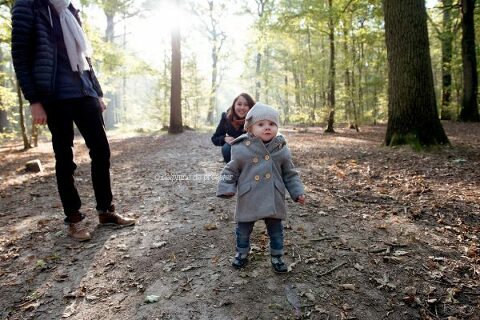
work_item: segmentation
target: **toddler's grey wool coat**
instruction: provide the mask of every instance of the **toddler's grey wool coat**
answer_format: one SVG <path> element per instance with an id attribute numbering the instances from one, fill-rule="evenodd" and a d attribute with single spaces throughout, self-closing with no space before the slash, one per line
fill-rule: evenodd
<path id="1" fill-rule="evenodd" d="M 293 165 L 289 149 L 283 136 L 279 135 L 265 145 L 261 139 L 248 134 L 243 134 L 233 141 L 231 161 L 225 166 L 220 177 L 216 195 L 220 197 L 227 197 L 228 193 L 237 193 L 235 217 L 235 222 L 250 222 L 268 218 L 286 219 L 285 198 L 285 193 L 287 189 L 294 202 L 299 196 L 304 194 L 304 188 L 299 176 Z"/>

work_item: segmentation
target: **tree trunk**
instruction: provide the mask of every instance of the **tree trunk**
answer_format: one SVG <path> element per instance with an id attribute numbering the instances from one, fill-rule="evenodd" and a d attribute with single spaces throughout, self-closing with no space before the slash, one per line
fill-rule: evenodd
<path id="1" fill-rule="evenodd" d="M 353 72 L 350 72 L 350 64 L 347 58 L 346 64 L 344 84 L 345 88 L 345 113 L 346 121 L 348 124 L 350 129 L 354 129 L 358 127 L 356 121 L 355 113 L 353 109 L 354 103 L 354 96 L 353 92 L 354 84 Z M 345 26 L 343 33 L 344 37 L 344 53 L 345 57 L 348 57 L 354 55 L 354 50 L 352 46 L 352 53 L 351 55 L 350 51 L 348 44 L 348 35 L 349 31 Z M 353 62 L 353 69 L 355 65 Z"/>
<path id="2" fill-rule="evenodd" d="M 171 62 L 167 57 L 167 52 L 165 49 L 164 60 L 164 69 L 163 78 L 165 82 L 165 84 L 163 88 L 162 111 L 162 123 L 164 127 L 168 127 L 169 119 L 169 106 L 167 98 L 168 97 L 170 92 L 171 92 L 171 81 L 169 87 L 168 82 L 168 73 L 169 69 L 171 71 L 172 66 Z"/>
<path id="3" fill-rule="evenodd" d="M 172 54 L 171 77 L 171 95 L 170 116 L 170 120 L 169 133 L 174 133 L 174 134 L 183 132 L 182 118 L 181 105 L 181 38 L 179 25 L 172 28 L 171 36 Z"/>
<path id="4" fill-rule="evenodd" d="M 452 0 L 443 0 L 443 28 L 441 36 L 442 64 L 442 90 L 441 113 L 441 120 L 451 120 L 452 114 L 449 108 L 451 100 L 452 71 L 452 65 L 451 67 L 452 58 L 453 36 L 451 13 Z"/>
<path id="5" fill-rule="evenodd" d="M 295 67 L 292 73 L 293 73 L 294 82 L 295 92 L 295 104 L 297 109 L 301 108 L 301 102 L 300 91 L 301 89 L 299 76 L 297 71 Z"/>
<path id="6" fill-rule="evenodd" d="M 255 94 L 255 101 L 259 101 L 260 97 L 261 83 L 260 79 L 261 73 L 261 61 L 262 57 L 261 53 L 257 53 L 256 62 L 256 71 Z"/>
<path id="7" fill-rule="evenodd" d="M 358 87 L 358 106 L 357 111 L 358 109 L 357 115 L 360 119 L 364 119 L 365 109 L 364 97 L 363 84 L 363 66 L 365 62 L 364 51 L 364 43 L 360 41 L 360 54 L 358 66 L 358 79 L 357 83 Z"/>
<path id="8" fill-rule="evenodd" d="M 335 77 L 336 73 L 335 68 L 335 41 L 334 37 L 335 27 L 333 21 L 332 0 L 328 0 L 329 8 L 330 11 L 329 16 L 329 31 L 330 53 L 330 59 L 329 82 L 329 109 L 330 109 L 328 118 L 327 123 L 327 127 L 324 131 L 328 133 L 333 133 L 335 132 L 333 127 L 334 123 L 335 109 Z"/>
<path id="9" fill-rule="evenodd" d="M 114 41 L 114 33 L 115 25 L 114 18 L 114 14 L 109 13 L 105 12 L 106 17 L 107 21 L 107 24 L 105 32 L 105 42 L 113 43 Z"/>
<path id="10" fill-rule="evenodd" d="M 261 74 L 262 54 L 258 51 L 256 58 L 255 89 L 255 101 L 259 101 L 261 96 Z M 265 8 L 268 0 L 255 0 L 257 7 L 257 14 L 260 21 L 261 21 L 263 17 L 265 12 Z M 261 23 L 259 32 L 260 36 L 257 43 L 263 43 L 266 42 L 262 39 L 264 34 L 264 30 L 263 23 Z M 260 48 L 257 50 L 260 51 Z"/>
<path id="11" fill-rule="evenodd" d="M 32 119 L 31 134 L 31 138 L 30 145 L 34 147 L 38 147 L 38 126 L 32 122 L 34 121 Z"/>
<path id="12" fill-rule="evenodd" d="M 217 81 L 218 67 L 218 61 L 217 48 L 215 44 L 212 49 L 212 63 L 211 86 L 211 90 L 209 102 L 209 108 L 207 116 L 207 123 L 212 124 L 214 124 L 214 117 L 216 102 Z"/>
<path id="13" fill-rule="evenodd" d="M 16 82 L 17 95 L 19 104 L 19 122 L 23 141 L 24 149 L 25 150 L 32 148 L 28 140 L 25 123 L 24 112 L 24 107 L 22 95 L 18 80 Z"/>
<path id="14" fill-rule="evenodd" d="M 383 0 L 385 23 L 385 32 L 389 72 L 388 77 L 388 123 L 385 142 L 387 146 L 409 144 L 417 148 L 428 145 L 447 144 L 448 140 L 438 117 L 429 49 L 426 8 L 424 0 Z"/>
<path id="15" fill-rule="evenodd" d="M 7 112 L 6 111 L 2 109 L 1 111 L 0 109 L 0 133 L 4 133 L 6 128 L 7 128 L 8 124 Z M 0 108 L 3 108 L 1 101 L 0 102 Z"/>
<path id="16" fill-rule="evenodd" d="M 114 128 L 115 124 L 119 122 L 118 115 L 117 106 L 115 102 L 115 97 L 113 93 L 106 91 L 104 95 L 107 101 L 107 108 L 103 114 L 104 119 L 105 123 L 105 127 L 108 129 Z M 106 21 L 107 23 L 105 31 L 105 42 L 113 43 L 114 39 L 115 25 L 114 21 L 115 15 L 111 13 L 104 9 L 104 13 L 106 17 Z"/>
<path id="17" fill-rule="evenodd" d="M 475 4 L 475 0 L 461 0 L 462 20 L 462 50 L 463 72 L 463 78 L 464 86 L 463 91 L 462 108 L 460 113 L 459 120 L 464 121 L 480 122 L 480 118 L 478 108 L 477 96 L 478 92 L 478 79 L 475 46 L 474 14 Z"/>
<path id="18" fill-rule="evenodd" d="M 285 74 L 284 79 L 285 88 L 284 90 L 285 98 L 284 96 L 285 101 L 284 112 L 284 124 L 288 124 L 290 121 L 289 116 L 290 112 L 289 107 L 289 103 L 288 84 L 288 76 L 286 75 Z"/>
<path id="19" fill-rule="evenodd" d="M 7 117 L 7 113 L 5 109 L 6 106 L 2 100 L 2 98 L 0 95 L 0 133 L 4 132 L 8 124 Z M 3 82 L 4 76 L 4 68 L 5 70 L 3 63 L 3 53 L 1 45 L 0 48 L 0 81 Z"/>

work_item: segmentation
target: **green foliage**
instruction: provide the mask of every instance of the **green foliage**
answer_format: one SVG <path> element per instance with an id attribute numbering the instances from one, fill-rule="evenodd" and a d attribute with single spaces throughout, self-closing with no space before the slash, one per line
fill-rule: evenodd
<path id="1" fill-rule="evenodd" d="M 379 106 L 379 97 L 386 92 L 386 58 L 384 41 L 382 12 L 375 1 L 360 0 L 356 1 L 333 1 L 333 7 L 330 12 L 326 1 L 316 1 L 284 0 L 276 2 L 263 16 L 258 18 L 255 26 L 258 33 L 255 44 L 250 47 L 247 72 L 243 76 L 247 79 L 254 77 L 255 63 L 254 55 L 258 52 L 262 54 L 261 77 L 261 99 L 277 105 L 283 110 L 296 112 L 288 112 L 290 121 L 303 121 L 315 124 L 323 121 L 326 114 L 330 51 L 329 53 L 328 26 L 331 16 L 335 26 L 336 55 L 335 59 L 336 75 L 336 90 L 339 97 L 336 116 L 345 116 L 352 113 L 351 106 L 356 105 L 359 120 L 365 122 L 377 122 L 379 115 L 385 119 L 386 112 L 380 112 L 380 108 L 384 110 L 387 104 Z M 348 69 L 350 87 L 346 87 L 345 75 Z"/>

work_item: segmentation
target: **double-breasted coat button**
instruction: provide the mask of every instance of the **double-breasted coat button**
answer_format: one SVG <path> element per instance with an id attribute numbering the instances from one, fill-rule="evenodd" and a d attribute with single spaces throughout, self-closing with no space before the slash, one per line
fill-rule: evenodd
<path id="1" fill-rule="evenodd" d="M 255 181 L 259 181 L 260 180 L 260 176 L 258 175 L 257 175 L 254 177 Z"/>
<path id="2" fill-rule="evenodd" d="M 267 154 L 268 155 L 265 155 L 264 159 L 268 161 L 270 158 L 271 157 Z"/>
<path id="3" fill-rule="evenodd" d="M 266 179 L 270 179 L 271 175 L 270 173 L 266 173 L 265 176 Z"/>
<path id="4" fill-rule="evenodd" d="M 255 156 L 252 160 L 253 163 L 258 163 L 259 159 L 256 157 Z"/>
<path id="5" fill-rule="evenodd" d="M 248 147 L 251 143 L 250 141 L 246 141 L 245 143 Z"/>

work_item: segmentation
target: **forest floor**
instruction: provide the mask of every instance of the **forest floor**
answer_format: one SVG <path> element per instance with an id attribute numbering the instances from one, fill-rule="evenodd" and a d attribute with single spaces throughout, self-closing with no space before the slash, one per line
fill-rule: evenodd
<path id="1" fill-rule="evenodd" d="M 287 199 L 288 218 L 285 222 L 286 259 L 291 270 L 287 275 L 274 274 L 269 262 L 268 240 L 263 223 L 257 222 L 252 237 L 253 246 L 249 263 L 243 271 L 232 270 L 231 259 L 234 254 L 234 223 L 232 219 L 235 201 L 215 198 L 217 176 L 223 167 L 219 149 L 210 143 L 210 134 L 189 131 L 175 136 L 111 137 L 113 185 L 117 208 L 121 213 L 139 218 L 137 226 L 122 229 L 97 226 L 94 200 L 91 185 L 88 153 L 81 139 L 76 140 L 77 183 L 93 239 L 80 244 L 66 236 L 54 173 L 54 160 L 49 142 L 25 152 L 13 145 L 0 147 L 0 319 L 357 319 L 480 319 L 480 125 L 445 122 L 444 126 L 453 146 L 418 153 L 407 147 L 391 148 L 381 147 L 386 126 L 361 127 L 359 132 L 340 128 L 336 134 L 326 135 L 321 128 L 283 129 L 306 188 L 307 202 L 303 207 Z M 45 169 L 39 173 L 26 173 L 23 168 L 26 161 L 39 158 Z"/>

